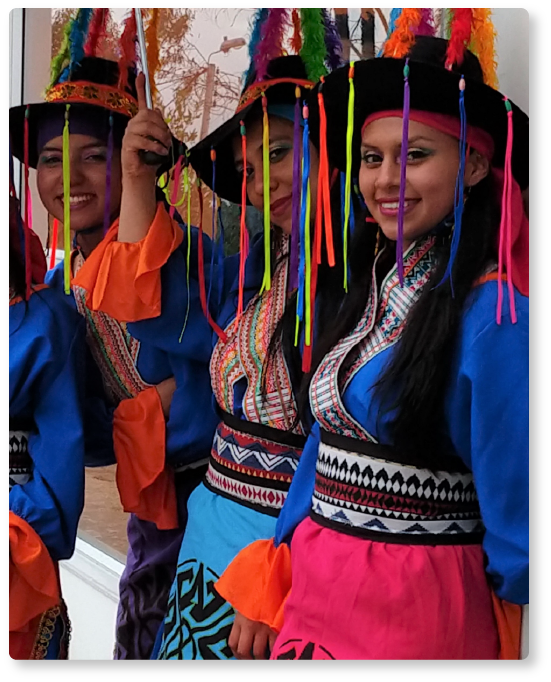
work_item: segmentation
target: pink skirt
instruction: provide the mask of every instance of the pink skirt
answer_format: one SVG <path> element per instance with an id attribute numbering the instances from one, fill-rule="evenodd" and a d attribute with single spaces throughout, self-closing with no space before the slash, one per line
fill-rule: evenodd
<path id="1" fill-rule="evenodd" d="M 291 545 L 292 563 L 292 589 L 285 606 L 283 627 L 272 651 L 272 659 L 404 660 L 497 659 L 499 647 L 498 632 L 493 612 L 491 592 L 485 574 L 482 548 L 479 544 L 455 545 L 418 545 L 396 544 L 355 537 L 323 526 L 308 518 L 298 526 Z"/>

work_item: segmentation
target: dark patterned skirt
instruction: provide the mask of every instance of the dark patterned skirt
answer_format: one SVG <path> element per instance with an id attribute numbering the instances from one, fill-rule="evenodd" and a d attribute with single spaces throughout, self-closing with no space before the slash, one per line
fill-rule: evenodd
<path id="1" fill-rule="evenodd" d="M 235 618 L 233 608 L 215 591 L 214 584 L 239 552 L 254 541 L 273 537 L 278 514 L 283 504 L 304 443 L 303 438 L 246 422 L 238 423 L 226 417 L 226 423 L 220 423 L 214 440 L 211 459 L 205 480 L 191 495 L 188 503 L 189 519 L 178 559 L 177 575 L 171 590 L 159 651 L 154 653 L 158 659 L 227 659 L 234 658 L 227 642 Z"/>
<path id="2" fill-rule="evenodd" d="M 169 592 L 175 576 L 178 557 L 187 518 L 187 504 L 190 493 L 197 487 L 205 473 L 205 465 L 194 469 L 189 468 L 175 476 L 180 528 L 173 530 L 158 530 L 155 524 L 141 520 L 131 513 L 127 528 L 129 547 L 126 566 L 120 581 L 120 600 L 117 614 L 115 660 L 148 660 L 151 656 L 156 636 L 166 612 Z"/>

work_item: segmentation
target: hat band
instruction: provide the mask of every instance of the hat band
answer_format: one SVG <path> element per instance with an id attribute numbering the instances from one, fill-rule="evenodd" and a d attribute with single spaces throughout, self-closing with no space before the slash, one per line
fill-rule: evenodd
<path id="1" fill-rule="evenodd" d="M 305 79 L 287 78 L 280 78 L 276 79 L 266 80 L 251 85 L 241 96 L 235 113 L 237 114 L 252 102 L 260 98 L 264 92 L 275 85 L 287 83 L 297 85 L 307 89 L 311 89 L 315 86 L 314 82 Z"/>
<path id="2" fill-rule="evenodd" d="M 410 110 L 409 119 L 433 128 L 445 134 L 447 134 L 459 140 L 461 128 L 460 120 L 454 116 L 418 110 Z M 481 128 L 471 126 L 467 126 L 467 145 L 480 153 L 491 161 L 494 153 L 494 142 L 492 136 Z M 402 118 L 403 113 L 402 110 L 391 110 L 377 112 L 368 116 L 363 125 L 361 130 L 362 134 L 367 126 L 374 121 L 385 118 L 396 117 Z"/>
<path id="3" fill-rule="evenodd" d="M 45 101 L 51 103 L 76 103 L 97 105 L 131 118 L 137 114 L 138 110 L 137 100 L 127 93 L 109 86 L 82 81 L 59 83 L 48 90 L 45 95 Z"/>

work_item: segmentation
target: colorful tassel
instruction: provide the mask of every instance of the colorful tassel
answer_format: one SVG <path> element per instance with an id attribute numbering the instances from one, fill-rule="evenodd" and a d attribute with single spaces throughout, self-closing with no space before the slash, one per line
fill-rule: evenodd
<path id="1" fill-rule="evenodd" d="M 268 17 L 269 9 L 265 8 L 257 9 L 250 23 L 251 31 L 251 36 L 249 42 L 249 63 L 250 65 L 245 77 L 245 81 L 250 77 L 254 70 L 254 60 L 257 50 L 258 43 L 260 43 L 262 26 Z"/>
<path id="2" fill-rule="evenodd" d="M 300 225 L 300 247 L 299 270 L 299 283 L 297 297 L 297 323 L 296 330 L 295 345 L 298 345 L 298 329 L 305 316 L 305 308 L 307 297 L 307 290 L 310 283 L 309 273 L 310 243 L 310 228 L 309 224 L 310 206 L 310 186 L 309 182 L 310 168 L 309 131 L 309 113 L 306 103 L 303 108 L 303 114 L 304 124 L 302 144 L 303 163 L 302 168 L 301 212 Z"/>
<path id="3" fill-rule="evenodd" d="M 320 87 L 318 93 L 318 98 L 320 122 L 319 155 L 319 169 L 318 192 L 323 201 L 323 214 L 325 226 L 325 235 L 328 263 L 330 267 L 334 267 L 335 263 L 330 193 L 329 176 L 329 167 L 327 145 L 327 121 L 323 93 L 324 77 L 322 77 Z M 318 247 L 321 252 L 321 238 L 320 236 Z M 317 205 L 321 208 L 319 201 Z"/>
<path id="4" fill-rule="evenodd" d="M 311 190 L 310 181 L 308 177 L 306 197 L 306 210 L 304 230 L 305 242 L 305 278 L 304 287 L 305 309 L 304 313 L 305 323 L 305 342 L 309 346 L 311 335 L 311 314 L 312 308 L 311 304 L 312 264 L 311 235 L 311 231 L 310 227 L 311 221 Z"/>
<path id="5" fill-rule="evenodd" d="M 187 197 L 186 235 L 187 239 L 186 260 L 186 288 L 187 296 L 186 313 L 179 339 L 179 343 L 181 343 L 188 321 L 190 309 L 190 275 L 191 253 L 191 188 L 189 178 L 189 164 L 186 158 L 183 183 L 184 191 L 183 197 Z"/>
<path id="6" fill-rule="evenodd" d="M 216 199 L 217 201 L 216 192 L 216 152 L 212 146 L 210 151 L 212 166 L 212 195 L 211 212 L 212 216 L 211 225 L 211 238 L 212 242 L 211 259 L 211 268 L 209 282 L 209 288 L 207 298 L 207 305 L 210 311 L 210 305 L 211 295 L 214 277 L 214 268 L 216 252 Z"/>
<path id="7" fill-rule="evenodd" d="M 491 17 L 492 10 L 488 8 L 472 8 L 472 31 L 470 48 L 478 57 L 483 73 L 485 83 L 494 89 L 498 89 L 497 66 L 495 48 L 496 32 Z"/>
<path id="8" fill-rule="evenodd" d="M 322 76 L 327 74 L 327 70 L 325 66 L 326 50 L 325 39 L 325 29 L 323 21 L 323 15 L 321 9 L 301 8 L 300 12 L 303 36 L 303 42 L 300 55 L 306 67 L 307 75 L 308 79 L 314 82 L 318 82 Z"/>
<path id="9" fill-rule="evenodd" d="M 150 82 L 151 92 L 153 100 L 158 96 L 158 91 L 155 82 L 155 76 L 160 64 L 159 51 L 158 32 L 160 16 L 160 9 L 156 8 L 150 10 L 150 19 L 145 31 L 147 60 Z"/>
<path id="10" fill-rule="evenodd" d="M 507 137 L 504 170 L 504 182 L 502 198 L 501 215 L 499 239 L 498 272 L 498 297 L 496 317 L 497 324 L 501 325 L 503 298 L 503 285 L 504 253 L 505 249 L 507 283 L 511 320 L 514 325 L 517 321 L 516 308 L 515 304 L 512 267 L 512 194 L 513 186 L 512 163 L 513 137 L 513 113 L 511 105 L 508 99 L 504 98 L 507 115 Z"/>
<path id="11" fill-rule="evenodd" d="M 400 182 L 397 235 L 396 250 L 396 257 L 398 274 L 400 286 L 403 287 L 404 272 L 403 259 L 403 234 L 405 203 L 405 194 L 406 178 L 407 160 L 409 141 L 409 123 L 410 101 L 409 76 L 409 59 L 407 59 L 403 71 L 404 78 L 403 123 L 400 165 Z"/>
<path id="12" fill-rule="evenodd" d="M 242 146 L 243 166 L 242 192 L 241 203 L 240 230 L 240 255 L 239 278 L 238 304 L 237 319 L 241 318 L 243 311 L 244 288 L 245 268 L 248 252 L 249 242 L 246 224 L 247 190 L 247 155 L 246 132 L 244 121 L 240 121 L 240 129 Z"/>
<path id="13" fill-rule="evenodd" d="M 340 67 L 343 63 L 343 49 L 342 42 L 338 33 L 335 23 L 332 18 L 329 9 L 322 9 L 323 20 L 325 32 L 326 60 L 327 65 L 330 71 Z"/>
<path id="14" fill-rule="evenodd" d="M 430 8 L 422 8 L 421 11 L 421 20 L 415 32 L 418 35 L 435 36 L 435 24 L 433 10 Z"/>
<path id="15" fill-rule="evenodd" d="M 299 54 L 301 50 L 302 46 L 301 24 L 299 11 L 296 7 L 292 11 L 292 15 L 293 33 L 291 39 L 291 48 L 295 54 Z"/>
<path id="16" fill-rule="evenodd" d="M 460 96 L 459 102 L 460 120 L 460 134 L 459 147 L 460 161 L 458 173 L 456 181 L 454 203 L 454 228 L 449 259 L 446 271 L 440 284 L 442 284 L 449 279 L 452 296 L 454 298 L 453 279 L 453 267 L 457 253 L 461 236 L 462 219 L 465 199 L 464 182 L 467 148 L 467 121 L 464 98 L 465 96 L 465 81 L 463 75 L 459 82 Z"/>
<path id="17" fill-rule="evenodd" d="M 471 32 L 473 13 L 472 8 L 456 8 L 450 10 L 450 36 L 446 56 L 446 67 L 449 71 L 455 66 L 461 66 L 464 58 L 465 50 L 471 39 Z"/>
<path id="18" fill-rule="evenodd" d="M 292 227 L 290 247 L 290 260 L 288 284 L 289 291 L 294 291 L 298 286 L 299 250 L 300 218 L 301 174 L 301 93 L 299 86 L 296 86 L 295 91 L 294 134 L 293 143 L 293 179 L 292 202 Z"/>
<path id="19" fill-rule="evenodd" d="M 124 22 L 124 27 L 120 42 L 121 54 L 118 64 L 119 70 L 119 80 L 118 85 L 119 89 L 124 90 L 128 84 L 128 70 L 135 67 L 137 59 L 136 47 L 137 41 L 137 25 L 134 11 L 132 10 Z"/>
<path id="20" fill-rule="evenodd" d="M 70 192 L 71 176 L 70 171 L 69 122 L 69 116 L 70 104 L 66 104 L 65 121 L 63 130 L 62 147 L 62 162 L 63 184 L 64 206 L 64 288 L 65 294 L 70 295 L 70 283 L 71 279 L 70 266 L 70 253 L 71 249 L 70 234 Z"/>
<path id="21" fill-rule="evenodd" d="M 343 243 L 344 269 L 344 289 L 348 293 L 348 231 L 350 216 L 351 188 L 352 176 L 352 160 L 353 156 L 352 149 L 352 144 L 354 132 L 354 107 L 355 99 L 354 76 L 354 62 L 351 62 L 349 69 L 349 86 L 348 115 L 346 139 L 347 146 L 346 153 L 346 165 L 345 190 L 343 199 L 344 204 Z"/>
<path id="22" fill-rule="evenodd" d="M 114 122 L 112 113 L 109 116 L 109 128 L 106 165 L 106 186 L 104 212 L 103 229 L 103 234 L 105 235 L 110 227 L 111 217 L 110 205 L 111 203 L 111 186 L 112 164 L 114 148 L 113 129 Z"/>
<path id="23" fill-rule="evenodd" d="M 31 199 L 29 181 L 29 122 L 30 108 L 28 105 L 25 110 L 24 131 L 24 191 L 25 201 L 23 230 L 24 234 L 24 247 L 21 252 L 24 256 L 25 268 L 25 277 L 26 285 L 25 300 L 28 300 L 31 294 L 32 282 L 32 267 L 30 249 L 31 209 L 30 203 Z"/>
<path id="24" fill-rule="evenodd" d="M 198 177 L 197 184 L 199 207 L 199 224 L 198 247 L 198 256 L 200 300 L 203 312 L 209 324 L 218 336 L 224 342 L 228 341 L 225 333 L 212 318 L 207 305 L 205 280 L 204 263 L 203 234 L 203 215 L 204 211 L 202 185 L 201 181 Z"/>
<path id="25" fill-rule="evenodd" d="M 85 55 L 89 57 L 96 56 L 100 40 L 106 36 L 108 23 L 110 16 L 110 10 L 104 8 L 94 10 L 87 41 L 85 47 Z"/>
<path id="26" fill-rule="evenodd" d="M 262 97 L 263 119 L 263 168 L 264 228 L 264 238 L 265 268 L 263 281 L 260 294 L 271 289 L 271 274 L 270 251 L 271 245 L 270 232 L 271 228 L 270 213 L 270 172 L 269 149 L 269 120 L 267 108 L 267 98 L 264 93 Z"/>
<path id="27" fill-rule="evenodd" d="M 288 10 L 284 8 L 270 9 L 268 16 L 261 26 L 261 36 L 254 57 L 254 66 L 256 74 L 256 81 L 264 80 L 267 74 L 270 61 L 278 57 L 283 55 L 283 39 L 287 24 L 287 16 Z"/>
<path id="28" fill-rule="evenodd" d="M 404 8 L 395 23 L 395 29 L 386 42 L 384 46 L 384 56 L 400 59 L 406 57 L 415 42 L 416 31 L 421 23 L 422 17 L 422 13 L 421 9 L 412 9 Z"/>
<path id="29" fill-rule="evenodd" d="M 52 226 L 52 233 L 50 247 L 50 258 L 49 269 L 53 269 L 55 266 L 56 254 L 56 250 L 58 237 L 59 225 L 59 221 L 54 218 Z"/>
<path id="30" fill-rule="evenodd" d="M 222 218 L 221 203 L 220 199 L 218 197 L 218 202 L 217 213 L 219 225 L 219 236 L 217 252 L 218 280 L 218 305 L 221 305 L 224 288 L 224 277 L 225 251 L 224 247 L 225 239 L 225 230 Z"/>
<path id="31" fill-rule="evenodd" d="M 169 192 L 165 191 L 165 196 L 170 207 L 169 216 L 173 219 L 176 208 L 182 207 L 186 197 L 185 189 L 182 193 L 181 197 L 178 199 L 178 193 L 180 186 L 180 182 L 182 174 L 182 167 L 184 163 L 184 157 L 181 153 L 174 167 L 171 191 Z M 167 189 L 168 191 L 168 184 Z"/>

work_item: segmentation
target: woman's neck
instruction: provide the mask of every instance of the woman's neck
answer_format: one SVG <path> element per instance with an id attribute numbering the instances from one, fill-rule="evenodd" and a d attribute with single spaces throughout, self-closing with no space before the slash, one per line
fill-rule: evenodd
<path id="1" fill-rule="evenodd" d="M 97 229 L 80 231 L 75 234 L 75 243 L 85 259 L 87 258 L 103 239 L 103 226 L 98 226 Z"/>

